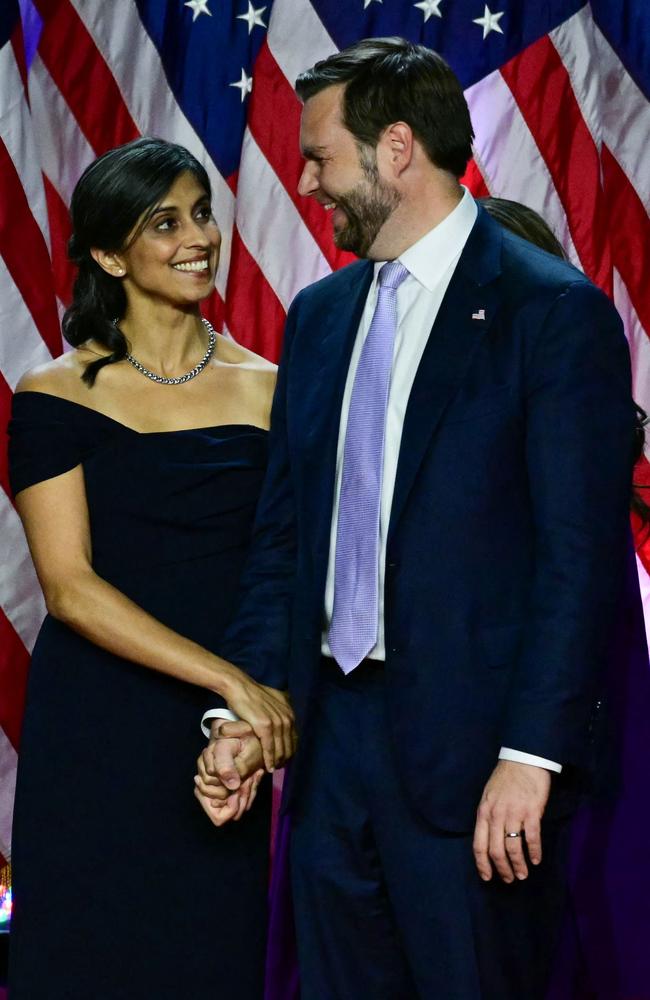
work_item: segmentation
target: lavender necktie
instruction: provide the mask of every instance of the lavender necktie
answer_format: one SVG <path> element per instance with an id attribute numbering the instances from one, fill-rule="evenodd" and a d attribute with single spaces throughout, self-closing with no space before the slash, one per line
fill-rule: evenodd
<path id="1" fill-rule="evenodd" d="M 355 376 L 347 422 L 339 503 L 336 543 L 334 604 L 327 642 L 333 655 L 345 674 L 355 669 L 377 642 L 378 626 L 379 528 L 386 415 L 397 323 L 396 290 L 409 273 L 401 263 L 394 261 L 382 265 L 378 277 L 378 297 L 370 328 L 362 350 Z"/>

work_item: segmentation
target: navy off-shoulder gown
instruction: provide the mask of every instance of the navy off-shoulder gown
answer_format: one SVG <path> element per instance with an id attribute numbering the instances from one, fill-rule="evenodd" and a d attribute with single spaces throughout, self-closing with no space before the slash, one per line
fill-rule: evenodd
<path id="1" fill-rule="evenodd" d="M 18 773 L 14 834 L 15 915 L 11 932 L 10 985 L 12 1000 L 94 1000 L 227 997 L 256 1000 L 262 995 L 266 919 L 269 789 L 264 786 L 254 808 L 241 821 L 218 830 L 209 823 L 192 794 L 195 759 L 201 743 L 199 723 L 207 692 L 111 655 L 49 616 L 42 627 L 32 659 Z M 11 477 L 14 493 L 82 464 L 90 516 L 93 566 L 97 573 L 165 624 L 214 651 L 234 608 L 240 573 L 248 548 L 254 512 L 266 462 L 267 432 L 253 426 L 229 425 L 173 432 L 139 433 L 87 407 L 43 393 L 17 393 L 10 430 Z"/>

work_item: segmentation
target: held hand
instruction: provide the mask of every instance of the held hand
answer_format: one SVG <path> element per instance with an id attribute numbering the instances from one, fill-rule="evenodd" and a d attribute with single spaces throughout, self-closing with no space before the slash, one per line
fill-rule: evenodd
<path id="1" fill-rule="evenodd" d="M 263 750 L 260 741 L 253 732 L 250 730 L 238 737 L 239 749 L 234 759 L 234 764 L 238 775 L 241 780 L 245 780 L 258 770 L 264 768 Z M 235 727 L 239 727 L 238 731 L 241 733 L 242 723 L 225 723 L 221 730 L 222 736 L 221 742 L 229 742 Z M 225 783 L 227 778 L 232 775 L 232 770 L 229 766 L 224 770 L 222 765 L 221 769 L 217 766 L 217 773 Z M 221 765 L 223 758 L 223 754 L 217 755 L 217 747 L 213 759 L 216 765 Z"/>
<path id="2" fill-rule="evenodd" d="M 208 745 L 200 755 L 197 762 L 198 773 L 195 777 L 195 796 L 214 825 L 221 826 L 232 819 L 237 820 L 253 805 L 261 779 L 265 773 L 261 765 L 262 758 L 260 744 L 247 723 L 225 723 L 221 720 L 215 720 L 212 725 L 212 737 Z M 241 732 L 242 738 L 224 738 L 219 735 L 225 726 L 232 732 Z M 243 773 L 256 760 L 259 767 L 247 776 Z M 226 785 L 220 780 L 219 773 L 223 775 Z M 244 747 L 244 742 L 250 746 Z"/>
<path id="3" fill-rule="evenodd" d="M 294 726 L 294 716 L 287 697 L 283 692 L 257 683 L 237 668 L 232 669 L 236 671 L 223 693 L 232 711 L 249 724 L 261 743 L 264 766 L 268 772 L 282 766 L 295 753 L 296 737 Z"/>
<path id="4" fill-rule="evenodd" d="M 199 756 L 197 762 L 197 773 L 194 780 L 197 787 L 201 794 L 215 800 L 225 801 L 229 794 L 238 790 L 243 782 L 236 766 L 235 759 L 241 750 L 241 743 L 239 739 L 223 739 L 217 738 L 211 740 Z"/>
<path id="5" fill-rule="evenodd" d="M 219 827 L 232 820 L 239 820 L 244 813 L 250 808 L 255 798 L 259 784 L 265 772 L 260 770 L 244 781 L 237 791 L 229 794 L 225 800 L 217 800 L 203 795 L 196 786 L 193 793 L 206 814 L 214 825 Z"/>
<path id="6" fill-rule="evenodd" d="M 201 793 L 211 798 L 224 799 L 228 793 L 237 790 L 243 781 L 263 767 L 263 760 L 261 746 L 258 739 L 246 723 L 224 723 L 219 727 L 213 725 L 213 731 L 217 733 L 198 758 L 197 765 L 198 773 L 195 780 Z M 223 738 L 219 733 L 237 731 L 243 733 L 240 738 Z"/>
<path id="7" fill-rule="evenodd" d="M 492 878 L 492 863 L 505 883 L 527 878 L 528 870 L 523 847 L 523 836 L 531 864 L 538 865 L 542 860 L 541 821 L 551 788 L 551 774 L 547 769 L 518 762 L 500 760 L 487 783 L 478 809 L 473 845 L 474 856 L 479 874 L 486 882 Z"/>
<path id="8" fill-rule="evenodd" d="M 233 738 L 241 738 L 250 735 L 253 731 L 249 724 L 240 719 L 235 721 L 220 719 L 214 719 L 212 722 L 211 735 L 214 738 L 220 737 Z"/>

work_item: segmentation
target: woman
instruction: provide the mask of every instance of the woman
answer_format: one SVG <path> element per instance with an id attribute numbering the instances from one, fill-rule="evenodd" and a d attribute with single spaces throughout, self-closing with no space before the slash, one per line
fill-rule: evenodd
<path id="1" fill-rule="evenodd" d="M 222 236 L 211 213 L 209 178 L 189 151 L 157 139 L 140 139 L 103 155 L 86 170 L 73 193 L 70 256 L 79 268 L 72 304 L 63 318 L 64 334 L 76 350 L 26 375 L 17 387 L 10 433 L 11 480 L 49 612 L 33 653 L 16 796 L 14 873 L 15 903 L 10 962 L 11 998 L 116 998 L 236 996 L 258 1000 L 262 991 L 265 932 L 269 788 L 240 823 L 215 831 L 188 792 L 187 781 L 199 736 L 197 726 L 207 689 L 220 695 L 264 740 L 266 769 L 282 764 L 293 748 L 292 716 L 284 694 L 257 684 L 214 653 L 234 602 L 264 468 L 275 367 L 216 333 L 200 316 L 199 305 L 213 290 Z M 247 784 L 238 817 L 254 799 L 260 771 Z"/>

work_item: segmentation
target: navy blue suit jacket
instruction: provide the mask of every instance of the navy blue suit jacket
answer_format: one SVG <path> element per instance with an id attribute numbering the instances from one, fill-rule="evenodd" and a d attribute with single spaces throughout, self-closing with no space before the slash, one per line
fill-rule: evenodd
<path id="1" fill-rule="evenodd" d="M 438 313 L 414 382 L 405 416 L 388 539 L 385 591 L 386 677 L 392 703 L 392 730 L 410 799 L 423 816 L 442 830 L 471 830 L 482 790 L 503 745 L 579 768 L 588 766 L 590 728 L 624 567 L 634 428 L 628 351 L 620 320 L 609 300 L 576 269 L 506 232 L 481 209 Z M 303 743 L 317 687 L 340 409 L 351 351 L 374 268 L 365 260 L 338 271 L 299 293 L 290 310 L 272 417 L 269 468 L 259 505 L 250 561 L 243 580 L 241 607 L 221 651 L 261 682 L 290 691 Z M 299 748 L 293 772 L 293 793 L 298 793 L 304 774 Z"/>

